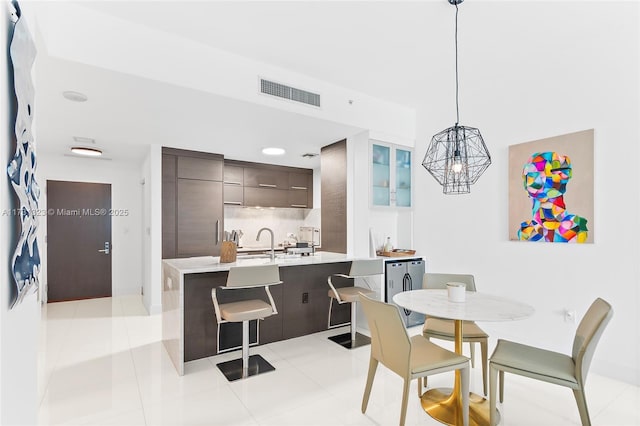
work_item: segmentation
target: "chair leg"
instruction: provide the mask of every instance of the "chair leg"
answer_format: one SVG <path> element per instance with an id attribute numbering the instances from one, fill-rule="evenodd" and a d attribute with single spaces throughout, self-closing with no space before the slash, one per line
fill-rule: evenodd
<path id="1" fill-rule="evenodd" d="M 422 377 L 419 377 L 417 380 L 417 384 L 418 398 L 421 398 L 422 394 Z"/>
<path id="2" fill-rule="evenodd" d="M 370 395 L 375 374 L 378 364 L 378 360 L 370 356 L 370 361 L 369 366 L 368 375 L 362 402 L 361 410 L 363 414 L 365 413 L 367 408 Z"/>
<path id="3" fill-rule="evenodd" d="M 470 369 L 467 365 L 465 368 L 460 369 L 461 383 L 461 390 L 463 398 L 462 403 L 462 426 L 468 426 L 469 422 L 469 383 Z"/>
<path id="4" fill-rule="evenodd" d="M 475 342 L 469 342 L 470 352 L 471 367 L 474 368 L 475 368 Z M 485 394 L 486 396 L 486 393 Z"/>
<path id="5" fill-rule="evenodd" d="M 483 383 L 483 387 L 484 395 L 487 396 L 488 376 L 487 378 L 488 370 L 487 372 L 488 364 L 488 343 L 486 338 L 485 340 L 481 341 L 480 344 L 481 351 L 482 367 Z"/>
<path id="6" fill-rule="evenodd" d="M 500 400 L 499 398 L 500 403 L 503 403 L 504 397 L 504 371 L 500 370 L 500 376 L 499 385 L 500 391 Z"/>
<path id="7" fill-rule="evenodd" d="M 331 315 L 333 302 L 333 298 L 331 296 L 330 298 L 330 302 L 328 318 L 328 323 L 327 329 L 330 329 L 331 327 Z"/>
<path id="8" fill-rule="evenodd" d="M 355 343 L 356 337 L 356 319 L 357 309 L 356 302 L 351 302 L 351 322 L 350 326 L 351 336 L 351 341 Z"/>
<path id="9" fill-rule="evenodd" d="M 411 380 L 410 377 L 405 377 L 404 380 L 403 394 L 401 406 L 401 412 L 399 425 L 404 426 L 406 418 L 406 414 Z"/>
<path id="10" fill-rule="evenodd" d="M 242 322 L 242 378 L 248 377 L 249 359 L 249 322 L 250 321 L 246 320 Z"/>
<path id="11" fill-rule="evenodd" d="M 495 426 L 497 423 L 496 392 L 496 388 L 498 380 L 498 369 L 492 364 L 490 364 L 490 393 L 489 397 L 490 405 L 490 426 Z M 502 374 L 502 371 L 499 372 Z"/>
<path id="12" fill-rule="evenodd" d="M 575 399 L 577 403 L 580 415 L 582 426 L 590 426 L 591 424 L 590 417 L 588 411 L 586 399 L 584 391 L 579 389 L 574 389 L 573 391 Z"/>

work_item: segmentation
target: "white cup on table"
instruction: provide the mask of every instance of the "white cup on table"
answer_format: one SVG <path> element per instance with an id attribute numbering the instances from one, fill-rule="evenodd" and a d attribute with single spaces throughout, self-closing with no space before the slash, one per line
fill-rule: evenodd
<path id="1" fill-rule="evenodd" d="M 447 282 L 446 285 L 448 293 L 448 297 L 449 301 L 454 302 L 460 303 L 465 301 L 466 288 L 466 284 L 459 282 Z"/>

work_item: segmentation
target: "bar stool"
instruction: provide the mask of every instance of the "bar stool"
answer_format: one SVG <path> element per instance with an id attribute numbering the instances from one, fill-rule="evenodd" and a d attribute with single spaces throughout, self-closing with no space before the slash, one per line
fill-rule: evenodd
<path id="1" fill-rule="evenodd" d="M 343 334 L 329 337 L 329 339 L 348 349 L 352 349 L 361 346 L 370 344 L 370 338 L 356 332 L 357 303 L 360 299 L 359 298 L 360 293 L 372 298 L 376 298 L 376 292 L 372 290 L 365 278 L 383 274 L 383 262 L 378 259 L 352 260 L 350 271 L 348 275 L 342 274 L 332 274 L 327 280 L 330 287 L 328 294 L 330 301 L 328 320 L 328 329 L 346 325 L 347 323 L 331 325 L 331 315 L 333 302 L 334 298 L 339 304 L 347 303 L 351 303 L 351 310 L 350 333 Z M 336 288 L 332 282 L 332 277 L 338 277 L 354 279 L 354 287 L 348 287 Z M 364 283 L 370 288 L 355 286 L 355 278 L 363 278 Z"/>
<path id="2" fill-rule="evenodd" d="M 242 358 L 216 364 L 228 380 L 231 381 L 275 370 L 276 369 L 260 355 L 249 355 L 249 320 L 260 320 L 278 313 L 272 296 L 269 290 L 270 285 L 281 284 L 278 265 L 272 264 L 259 266 L 243 267 L 230 267 L 225 287 L 212 288 L 211 294 L 217 321 L 217 331 L 219 337 L 221 324 L 231 322 L 242 322 Z M 227 303 L 219 304 L 217 298 L 217 289 L 245 289 L 263 286 L 270 303 L 257 299 L 253 299 Z"/>

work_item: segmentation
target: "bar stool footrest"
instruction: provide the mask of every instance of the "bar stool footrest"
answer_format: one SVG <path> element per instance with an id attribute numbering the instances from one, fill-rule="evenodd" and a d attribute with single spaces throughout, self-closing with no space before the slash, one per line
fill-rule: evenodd
<path id="1" fill-rule="evenodd" d="M 351 334 L 349 333 L 342 334 L 328 337 L 328 339 L 348 349 L 352 349 L 366 345 L 370 345 L 371 339 L 367 336 L 363 335 L 359 333 L 356 333 L 356 338 L 353 342 L 351 339 Z"/>
<path id="2" fill-rule="evenodd" d="M 229 381 L 233 381 L 244 378 L 268 372 L 276 370 L 275 368 L 260 355 L 251 355 L 249 358 L 249 365 L 246 377 L 243 377 L 242 358 L 232 360 L 216 364 L 217 366 L 227 379 Z"/>

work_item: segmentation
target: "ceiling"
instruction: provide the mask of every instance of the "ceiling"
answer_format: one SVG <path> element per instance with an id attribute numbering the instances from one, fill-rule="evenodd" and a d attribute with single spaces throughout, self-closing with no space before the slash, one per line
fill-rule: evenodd
<path id="1" fill-rule="evenodd" d="M 317 1 L 254 2 L 236 1 L 139 1 L 77 2 L 81 7 L 246 57 L 280 67 L 382 99 L 410 106 L 416 106 L 423 98 L 432 58 L 441 54 L 450 57 L 450 44 L 441 40 L 451 41 L 452 8 L 445 0 L 429 1 Z M 48 56 L 46 47 L 41 45 L 36 63 L 39 151 L 64 155 L 73 143 L 73 136 L 94 138 L 108 159 L 141 161 L 147 151 L 148 143 L 207 151 L 222 152 L 228 158 L 314 168 L 319 166 L 319 159 L 305 159 L 300 156 L 306 152 L 319 153 L 320 147 L 366 129 L 326 121 L 239 101 L 192 89 L 91 66 L 72 60 Z M 92 93 L 89 102 L 75 103 L 62 98 L 62 91 L 79 89 Z M 260 148 L 274 145 L 287 149 L 285 157 L 267 158 L 259 153 Z"/>

